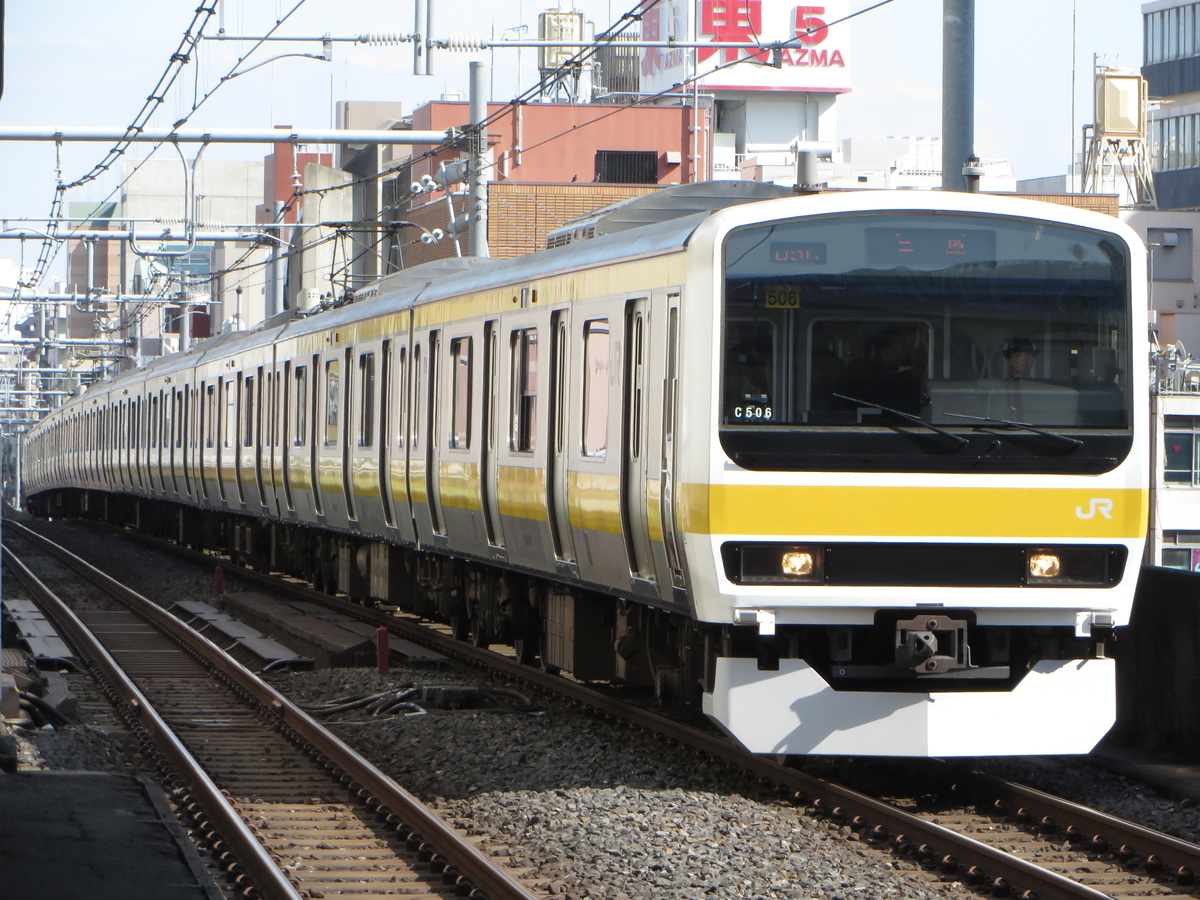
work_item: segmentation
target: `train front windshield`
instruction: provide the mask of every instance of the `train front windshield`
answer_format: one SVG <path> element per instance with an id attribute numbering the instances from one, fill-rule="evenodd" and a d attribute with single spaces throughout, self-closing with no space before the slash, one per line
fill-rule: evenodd
<path id="1" fill-rule="evenodd" d="M 720 420 L 722 445 L 735 462 L 753 469 L 1090 473 L 1114 468 L 1131 449 L 1131 350 L 1128 248 L 1111 234 L 1027 219 L 961 214 L 908 212 L 843 214 L 754 225 L 732 231 L 725 244 L 724 338 Z"/>

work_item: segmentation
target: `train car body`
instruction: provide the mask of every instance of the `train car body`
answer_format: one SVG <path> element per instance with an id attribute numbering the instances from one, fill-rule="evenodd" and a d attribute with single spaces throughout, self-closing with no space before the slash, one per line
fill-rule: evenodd
<path id="1" fill-rule="evenodd" d="M 1148 520 L 1145 252 L 1132 231 L 1110 217 L 1013 198 L 918 192 L 845 192 L 729 205 L 507 261 L 461 260 L 415 268 L 383 280 L 334 310 L 273 320 L 254 332 L 223 336 L 100 385 L 56 411 L 27 436 L 24 483 L 35 513 L 102 517 L 230 551 L 238 560 L 309 576 L 329 588 L 447 618 L 464 639 L 513 639 L 522 657 L 593 679 L 651 685 L 661 697 L 693 702 L 750 749 L 761 753 L 942 756 L 1087 752 L 1114 721 L 1115 669 L 1104 648 L 1128 618 Z"/>

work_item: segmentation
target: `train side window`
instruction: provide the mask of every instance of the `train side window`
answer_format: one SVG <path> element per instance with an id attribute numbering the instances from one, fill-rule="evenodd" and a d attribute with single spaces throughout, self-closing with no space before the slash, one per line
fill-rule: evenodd
<path id="1" fill-rule="evenodd" d="M 406 446 L 406 430 L 408 407 L 408 367 L 407 348 L 402 346 L 399 351 L 397 371 L 399 387 L 398 393 L 399 401 L 399 414 L 396 418 L 397 447 L 402 448 Z"/>
<path id="2" fill-rule="evenodd" d="M 150 413 L 150 447 L 155 450 L 159 445 L 159 433 L 161 429 L 161 421 L 159 416 L 160 408 L 159 396 L 151 396 L 150 401 L 151 406 Z"/>
<path id="3" fill-rule="evenodd" d="M 325 429 L 324 446 L 337 446 L 339 429 L 340 385 L 341 381 L 340 370 L 340 360 L 334 359 L 326 362 L 325 371 L 326 390 L 325 395 Z"/>
<path id="4" fill-rule="evenodd" d="M 244 378 L 244 389 L 242 443 L 246 447 L 252 446 L 253 441 L 255 418 L 255 376 L 251 375 Z"/>
<path id="5" fill-rule="evenodd" d="M 205 423 L 205 448 L 211 448 L 214 446 L 215 440 L 214 436 L 215 432 L 216 396 L 215 386 L 209 385 L 205 387 L 206 403 L 207 406 L 206 411 L 207 420 Z"/>
<path id="6" fill-rule="evenodd" d="M 610 335 L 608 319 L 585 321 L 584 329 L 583 418 L 582 452 L 585 457 L 602 459 L 606 457 L 609 416 Z"/>
<path id="7" fill-rule="evenodd" d="M 375 417 L 376 364 L 374 352 L 361 353 L 359 358 L 360 402 L 360 425 L 358 441 L 358 447 L 370 447 L 374 445 Z"/>
<path id="8" fill-rule="evenodd" d="M 307 366 L 297 366 L 294 371 L 295 386 L 294 393 L 295 402 L 294 419 L 295 438 L 293 442 L 294 446 L 304 446 L 306 442 L 307 426 L 308 371 Z"/>
<path id="9" fill-rule="evenodd" d="M 422 381 L 422 358 L 421 345 L 417 343 L 414 347 L 412 362 L 412 387 L 410 435 L 411 443 L 411 449 L 415 452 L 419 446 L 421 405 L 420 401 Z"/>
<path id="10" fill-rule="evenodd" d="M 225 396 L 224 432 L 223 439 L 224 447 L 228 448 L 233 447 L 237 397 L 234 388 L 235 382 L 233 378 L 225 379 L 225 386 L 224 390 Z"/>
<path id="11" fill-rule="evenodd" d="M 183 435 L 185 423 L 184 393 L 182 390 L 175 393 L 175 415 L 176 421 L 175 448 L 182 448 L 183 444 Z"/>
<path id="12" fill-rule="evenodd" d="M 510 347 L 512 359 L 511 381 L 512 395 L 509 444 L 512 451 L 519 452 L 533 452 L 535 444 L 537 387 L 537 328 L 514 330 L 511 335 Z"/>
<path id="13" fill-rule="evenodd" d="M 469 337 L 455 339 L 451 341 L 452 388 L 451 405 L 451 426 L 450 447 L 457 449 L 468 449 L 470 445 L 470 435 L 472 362 L 471 353 L 473 340 Z"/>

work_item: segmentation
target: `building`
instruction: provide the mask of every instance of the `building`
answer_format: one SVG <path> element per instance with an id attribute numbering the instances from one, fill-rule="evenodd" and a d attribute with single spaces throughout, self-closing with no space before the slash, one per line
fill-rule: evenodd
<path id="1" fill-rule="evenodd" d="M 530 104 L 511 106 L 488 104 L 488 148 L 485 161 L 488 183 L 488 244 L 492 256 L 506 258 L 544 248 L 547 234 L 577 216 L 662 186 L 709 178 L 711 110 L 686 104 L 629 107 L 598 104 Z M 463 183 L 452 183 L 449 197 L 441 189 L 409 198 L 409 185 L 438 177 L 442 164 L 457 161 L 461 152 L 414 145 L 412 166 L 395 182 L 391 203 L 398 211 L 392 221 L 410 221 L 425 232 L 442 231 L 446 238 L 433 244 L 420 242 L 421 232 L 397 231 L 391 262 L 397 268 L 464 253 L 469 229 Z M 469 106 L 466 102 L 434 101 L 414 110 L 410 125 L 415 130 L 444 130 L 469 124 Z M 463 223 L 457 229 L 450 223 L 456 219 Z"/>
<path id="2" fill-rule="evenodd" d="M 1151 164 L 1159 207 L 1165 209 L 1200 209 L 1200 3 L 1187 0 L 1157 0 L 1142 5 L 1144 28 L 1144 61 L 1141 72 L 1148 84 L 1151 98 L 1158 103 L 1150 111 Z"/>

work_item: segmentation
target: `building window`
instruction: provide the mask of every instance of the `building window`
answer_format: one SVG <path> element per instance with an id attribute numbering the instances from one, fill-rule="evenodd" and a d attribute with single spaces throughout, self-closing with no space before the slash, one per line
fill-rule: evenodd
<path id="1" fill-rule="evenodd" d="M 1167 415 L 1164 422 L 1163 459 L 1163 482 L 1168 487 L 1192 487 L 1200 485 L 1200 467 L 1197 463 L 1197 449 L 1200 444 L 1197 440 L 1197 433 L 1200 429 L 1200 417 Z"/>
<path id="2" fill-rule="evenodd" d="M 1188 531 L 1176 531 L 1164 530 L 1163 535 L 1163 544 L 1161 552 L 1161 566 L 1195 572 L 1200 572 L 1200 533 Z"/>
<path id="3" fill-rule="evenodd" d="M 1200 114 L 1157 118 L 1149 123 L 1151 167 L 1156 172 L 1189 169 L 1200 167 L 1200 147 L 1196 144 L 1200 134 Z"/>
<path id="4" fill-rule="evenodd" d="M 1144 15 L 1144 64 L 1149 65 L 1194 57 L 1200 45 L 1200 4 L 1189 3 Z"/>
<path id="5" fill-rule="evenodd" d="M 595 156 L 595 181 L 602 183 L 635 184 L 656 184 L 658 180 L 658 155 L 656 151 L 615 151 L 597 150 Z"/>

